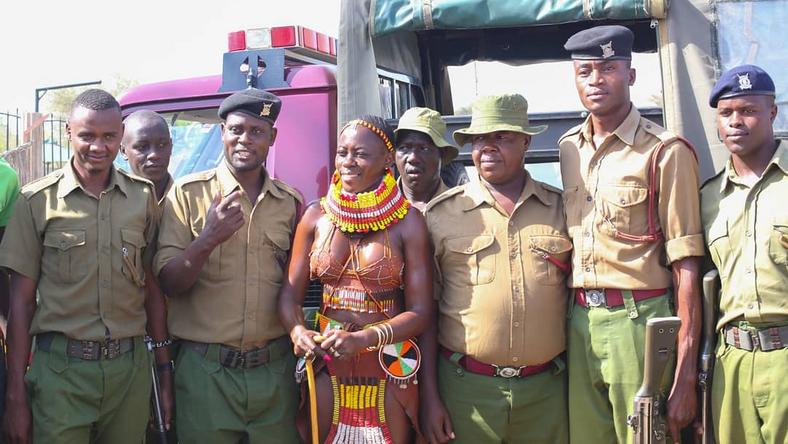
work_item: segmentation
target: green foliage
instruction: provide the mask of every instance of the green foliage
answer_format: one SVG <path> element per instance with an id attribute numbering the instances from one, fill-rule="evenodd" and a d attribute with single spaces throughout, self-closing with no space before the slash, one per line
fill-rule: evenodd
<path id="1" fill-rule="evenodd" d="M 129 89 L 139 84 L 139 82 L 122 76 L 116 76 L 109 82 L 104 82 L 100 85 L 96 85 L 84 87 L 70 88 L 48 91 L 42 100 L 40 108 L 42 112 L 48 112 L 57 117 L 63 118 L 67 117 L 72 103 L 75 97 L 87 89 L 97 87 L 105 90 L 117 98 L 123 94 Z"/>

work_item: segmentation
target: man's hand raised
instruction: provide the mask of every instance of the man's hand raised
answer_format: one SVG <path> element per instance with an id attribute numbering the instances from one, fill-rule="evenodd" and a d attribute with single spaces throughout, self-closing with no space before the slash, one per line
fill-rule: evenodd
<path id="1" fill-rule="evenodd" d="M 216 194 L 212 203 L 207 212 L 206 222 L 200 237 L 204 237 L 207 240 L 215 247 L 229 239 L 232 235 L 244 225 L 244 215 L 242 211 L 241 205 L 238 201 L 243 195 L 242 190 L 237 190 L 222 199 L 221 193 Z"/>

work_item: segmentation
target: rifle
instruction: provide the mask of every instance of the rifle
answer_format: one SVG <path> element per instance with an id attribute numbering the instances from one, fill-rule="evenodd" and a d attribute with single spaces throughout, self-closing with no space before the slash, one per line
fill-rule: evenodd
<path id="1" fill-rule="evenodd" d="M 711 416 L 711 382 L 715 358 L 716 338 L 716 315 L 719 274 L 717 270 L 711 270 L 704 275 L 702 284 L 703 294 L 703 334 L 702 347 L 700 359 L 699 385 L 701 396 L 701 413 L 703 433 L 701 444 L 714 444 L 713 426 Z"/>
<path id="2" fill-rule="evenodd" d="M 154 431 L 158 439 L 159 444 L 168 444 L 168 438 L 164 420 L 163 411 L 161 400 L 161 388 L 158 373 L 156 369 L 155 358 L 153 351 L 152 340 L 148 335 L 145 338 L 146 347 L 151 354 L 151 369 L 153 385 L 152 401 L 154 417 Z"/>
<path id="3" fill-rule="evenodd" d="M 666 423 L 660 412 L 663 403 L 661 391 L 661 382 L 664 371 L 676 348 L 676 339 L 681 322 L 678 317 L 650 318 L 646 325 L 644 367 L 644 375 L 642 384 L 634 398 L 634 412 L 628 416 L 627 423 L 633 429 L 634 439 L 634 444 L 661 444 L 666 442 Z"/>

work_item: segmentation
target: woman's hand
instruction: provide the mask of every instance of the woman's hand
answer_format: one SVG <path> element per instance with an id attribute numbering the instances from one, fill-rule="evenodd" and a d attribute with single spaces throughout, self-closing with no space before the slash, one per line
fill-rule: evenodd
<path id="1" fill-rule="evenodd" d="M 304 325 L 296 325 L 291 332 L 291 339 L 294 345 L 294 353 L 298 356 L 304 356 L 309 351 L 315 352 L 318 356 L 322 356 L 326 354 L 317 344 L 315 337 L 320 335 L 320 333 L 316 331 L 307 329 Z"/>
<path id="2" fill-rule="evenodd" d="M 357 331 L 352 333 L 339 329 L 335 329 L 329 331 L 325 339 L 321 342 L 320 347 L 324 352 L 327 352 L 336 358 L 343 359 L 351 358 L 364 351 L 367 347 L 371 345 L 369 337 L 369 329 Z"/>

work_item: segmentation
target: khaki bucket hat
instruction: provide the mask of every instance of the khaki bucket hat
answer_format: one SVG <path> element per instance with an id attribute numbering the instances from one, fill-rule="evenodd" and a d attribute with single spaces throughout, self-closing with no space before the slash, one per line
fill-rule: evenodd
<path id="1" fill-rule="evenodd" d="M 453 133 L 454 140 L 461 146 L 468 142 L 472 135 L 486 134 L 497 131 L 511 131 L 531 135 L 539 134 L 547 129 L 547 125 L 530 126 L 527 113 L 528 105 L 527 101 L 521 94 L 504 94 L 499 95 L 480 97 L 472 103 L 472 113 L 470 127 L 457 130 Z"/>
<path id="2" fill-rule="evenodd" d="M 407 110 L 400 118 L 395 133 L 401 130 L 408 130 L 420 132 L 428 135 L 436 146 L 443 151 L 442 159 L 444 163 L 448 162 L 455 158 L 458 154 L 458 149 L 444 138 L 446 130 L 446 126 L 438 112 L 429 108 L 415 107 Z"/>

